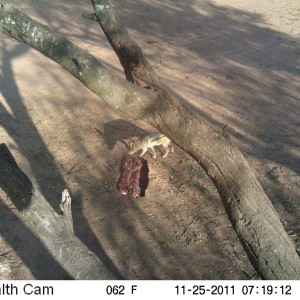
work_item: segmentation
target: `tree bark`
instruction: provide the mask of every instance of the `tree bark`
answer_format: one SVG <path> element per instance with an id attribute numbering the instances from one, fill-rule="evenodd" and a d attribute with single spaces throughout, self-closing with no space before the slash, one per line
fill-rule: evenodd
<path id="1" fill-rule="evenodd" d="M 28 44 L 59 64 L 109 104 L 132 117 L 141 119 L 159 130 L 190 155 L 201 165 L 212 180 L 218 191 L 228 215 L 253 265 L 262 278 L 271 279 L 300 279 L 300 260 L 294 245 L 286 233 L 272 205 L 242 154 L 233 144 L 229 136 L 223 131 L 216 128 L 176 100 L 171 98 L 167 93 L 158 87 L 158 82 L 152 74 L 146 63 L 147 72 L 140 78 L 137 71 L 134 75 L 135 79 L 130 77 L 131 60 L 134 66 L 138 65 L 138 70 L 143 70 L 145 60 L 139 47 L 130 38 L 119 18 L 112 1 L 105 0 L 93 1 L 97 19 L 118 55 L 125 70 L 126 78 L 149 89 L 143 89 L 124 80 L 115 75 L 93 57 L 74 45 L 61 35 L 31 19 L 8 5 L 2 5 L 0 11 L 0 31 L 17 40 Z"/>
<path id="2" fill-rule="evenodd" d="M 141 49 L 135 41 L 131 39 L 126 29 L 121 21 L 113 1 L 109 0 L 107 1 L 91 1 L 94 7 L 96 20 L 99 22 L 108 40 L 118 56 L 121 64 L 123 67 L 127 80 L 145 88 L 148 88 L 154 85 L 158 85 L 159 81 L 156 73 L 155 73 L 145 57 L 144 57 Z"/>
<path id="3" fill-rule="evenodd" d="M 73 279 L 117 279 L 102 263 L 97 256 L 93 253 L 74 235 L 71 208 L 71 199 L 66 189 L 62 194 L 62 200 L 61 207 L 62 215 L 58 215 L 52 208 L 49 203 L 44 197 L 36 185 L 32 183 L 29 179 L 18 166 L 5 144 L 0 144 L 0 187 L 4 190 L 21 213 L 25 220 L 30 224 L 32 229 L 43 242 L 51 254 L 69 274 Z"/>

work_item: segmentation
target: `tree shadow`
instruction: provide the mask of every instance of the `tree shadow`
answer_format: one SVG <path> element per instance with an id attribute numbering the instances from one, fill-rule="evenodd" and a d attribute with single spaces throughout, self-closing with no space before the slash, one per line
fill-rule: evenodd
<path id="1" fill-rule="evenodd" d="M 13 212 L 12 208 L 9 208 L 5 202 L 0 197 L 0 234 L 22 259 L 22 260 L 28 267 L 35 278 L 41 280 L 68 279 L 72 279 L 71 277 L 57 261 L 52 256 L 42 243 L 39 238 L 35 236 L 32 232 L 20 218 L 17 214 Z"/>
<path id="2" fill-rule="evenodd" d="M 127 145 L 125 141 L 133 137 L 141 137 L 145 136 L 149 134 L 149 131 L 147 131 L 143 129 L 128 121 L 121 119 L 118 119 L 105 123 L 104 127 L 103 138 L 109 150 L 113 150 L 113 149 L 117 142 L 121 142 L 126 147 L 128 147 L 128 143 Z M 101 131 L 96 131 L 101 135 L 102 135 Z"/>
<path id="3" fill-rule="evenodd" d="M 68 187 L 57 166 L 53 157 L 38 130 L 32 120 L 27 108 L 24 104 L 16 82 L 11 63 L 14 59 L 22 56 L 30 48 L 22 44 L 16 45 L 11 51 L 7 51 L 5 41 L 1 41 L 2 46 L 1 49 L 2 60 L 0 80 L 0 91 L 5 101 L 6 106 L 0 102 L 0 124 L 12 140 L 21 156 L 27 160 L 31 169 L 33 178 L 38 186 L 41 192 L 55 211 L 59 212 L 60 195 L 62 190 Z M 13 239 L 6 238 L 7 242 L 12 246 L 25 263 L 39 279 L 46 279 L 46 274 L 41 277 L 41 272 L 35 270 L 37 265 L 33 266 L 32 257 L 28 256 L 28 252 L 23 251 Z M 99 249 L 98 254 L 101 254 L 100 259 L 105 262 L 109 261 L 101 247 L 100 242 L 96 242 L 96 239 L 87 223 L 85 218 L 81 217 L 81 223 L 85 228 L 87 234 L 90 230 L 90 236 L 94 236 L 95 243 Z M 48 262 L 54 260 L 41 244 L 37 249 L 37 252 L 45 250 L 45 255 L 40 257 Z M 37 238 L 34 239 L 34 234 L 30 233 L 30 229 L 26 229 L 27 237 L 32 245 L 37 245 Z M 61 267 L 62 271 L 57 271 L 57 278 L 66 279 L 65 273 Z M 56 182 L 55 191 L 50 188 L 46 179 Z M 38 263 L 47 267 L 47 262 L 41 261 Z M 78 210 L 77 215 L 82 215 L 82 211 Z M 45 169 L 49 170 L 45 178 Z M 113 268 L 113 264 L 109 263 L 109 268 Z M 58 266 L 53 261 L 53 266 Z M 79 240 L 83 237 L 78 236 Z M 55 275 L 51 273 L 49 276 Z"/>

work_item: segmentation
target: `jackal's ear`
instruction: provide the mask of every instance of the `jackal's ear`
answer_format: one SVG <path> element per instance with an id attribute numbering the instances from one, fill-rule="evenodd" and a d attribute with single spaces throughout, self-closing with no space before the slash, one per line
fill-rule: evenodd
<path id="1" fill-rule="evenodd" d="M 122 142 L 124 142 L 128 149 L 129 150 L 134 146 L 134 142 L 130 139 L 126 139 Z"/>

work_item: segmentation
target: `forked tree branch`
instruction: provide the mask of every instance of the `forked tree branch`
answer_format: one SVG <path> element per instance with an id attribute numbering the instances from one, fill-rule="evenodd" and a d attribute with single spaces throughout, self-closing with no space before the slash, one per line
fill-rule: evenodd
<path id="1" fill-rule="evenodd" d="M 120 17 L 116 9 L 114 2 L 110 0 L 102 1 L 97 1 L 91 0 L 94 7 L 96 20 L 99 22 L 108 40 L 119 58 L 120 62 L 123 67 L 127 80 L 145 88 L 149 88 L 160 83 L 159 82 L 156 72 L 155 73 L 145 57 L 144 57 L 141 49 L 135 41 L 131 39 L 125 27 L 121 21 Z"/>
<path id="2" fill-rule="evenodd" d="M 18 166 L 9 150 L 5 144 L 0 144 L 0 187 L 4 190 L 21 213 L 24 218 L 31 226 L 33 230 L 45 245 L 51 254 L 55 259 L 73 279 L 117 279 L 102 263 L 97 256 L 88 249 L 74 234 L 71 209 L 71 199 L 67 190 L 63 190 L 61 207 L 63 214 L 59 215 L 54 211 L 39 189 L 37 185 L 33 184 Z"/>

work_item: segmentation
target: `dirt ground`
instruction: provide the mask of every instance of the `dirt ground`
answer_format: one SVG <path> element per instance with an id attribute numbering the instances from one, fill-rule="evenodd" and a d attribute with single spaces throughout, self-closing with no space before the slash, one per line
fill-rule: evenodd
<path id="1" fill-rule="evenodd" d="M 142 136 L 155 130 L 142 122 L 130 119 L 110 107 L 57 65 L 36 51 L 1 35 L 0 44 L 1 67 L 0 80 L 0 142 L 7 144 L 20 166 L 31 179 L 36 181 L 57 212 L 62 190 L 68 188 L 72 197 L 75 234 L 106 263 L 107 267 L 126 279 L 247 279 L 258 278 L 231 226 L 215 188 L 204 172 L 191 158 L 178 148 L 165 159 L 161 154 L 154 160 L 146 153 L 150 170 L 150 182 L 144 198 L 135 199 L 118 193 L 115 188 L 120 160 L 127 150 L 122 141 L 128 137 Z M 128 0 L 117 2 L 129 32 L 140 45 L 158 74 L 163 85 L 170 93 L 204 118 L 219 127 L 227 125 L 229 133 L 248 160 L 274 206 L 291 238 L 300 248 L 300 100 L 300 4 L 298 0 L 249 1 L 237 0 L 220 0 L 212 1 L 190 0 L 140 1 Z M 68 275 L 41 243 L 4 193 L 0 191 L 0 279 L 67 279 Z M 124 77 L 118 60 L 96 22 L 82 18 L 81 14 L 93 11 L 89 0 L 34 0 L 8 1 L 32 17 L 59 31 L 120 75 Z"/>

